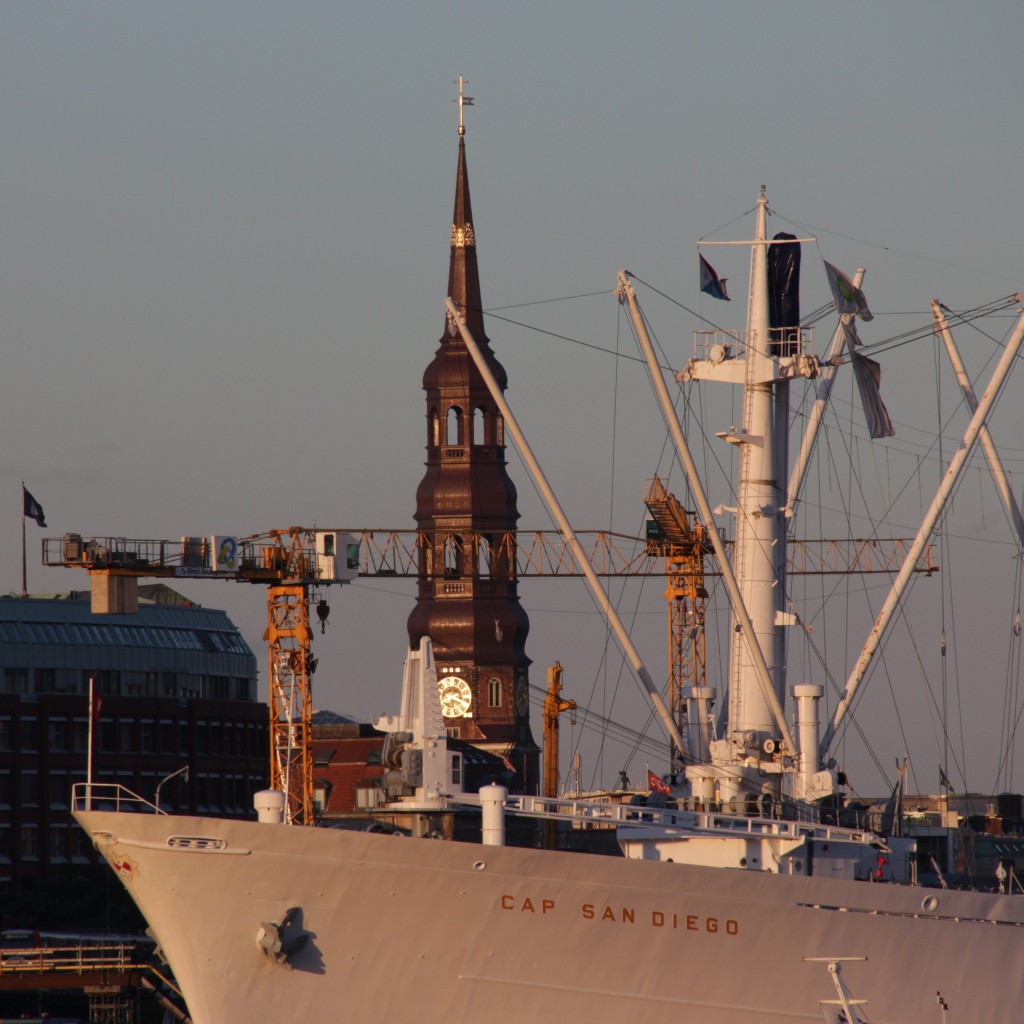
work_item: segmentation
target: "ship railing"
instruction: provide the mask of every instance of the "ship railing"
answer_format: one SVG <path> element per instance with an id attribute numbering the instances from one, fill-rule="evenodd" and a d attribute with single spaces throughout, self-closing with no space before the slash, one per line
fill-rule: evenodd
<path id="1" fill-rule="evenodd" d="M 115 783 L 86 783 L 75 783 L 72 789 L 72 809 L 80 811 L 105 811 L 117 813 L 146 813 L 167 814 L 162 809 L 122 785 Z"/>
<path id="2" fill-rule="evenodd" d="M 810 839 L 826 842 L 842 842 L 876 846 L 882 843 L 880 837 L 866 830 L 857 830 L 811 822 L 733 815 L 711 812 L 648 807 L 629 804 L 509 794 L 505 799 L 506 812 L 528 817 L 571 822 L 585 828 L 604 827 L 653 827 L 711 834 L 746 835 L 759 838 Z M 448 805 L 480 807 L 480 800 L 477 794 L 461 794 L 447 799 Z"/>
<path id="3" fill-rule="evenodd" d="M 694 330 L 694 358 L 719 363 L 732 359 L 746 357 L 748 348 L 756 347 L 756 341 L 751 341 L 747 331 L 714 329 L 714 330 Z M 785 359 L 812 354 L 813 340 L 813 330 L 795 327 L 791 328 L 770 328 L 766 355 L 774 359 Z"/>

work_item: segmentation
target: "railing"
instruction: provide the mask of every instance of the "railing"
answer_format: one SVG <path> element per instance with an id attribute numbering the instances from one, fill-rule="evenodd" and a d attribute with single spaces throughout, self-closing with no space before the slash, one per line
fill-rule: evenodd
<path id="1" fill-rule="evenodd" d="M 506 811 L 526 816 L 599 825 L 672 827 L 705 834 L 749 835 L 758 837 L 807 838 L 823 841 L 838 841 L 859 843 L 868 846 L 877 844 L 881 840 L 873 833 L 814 823 L 696 811 L 655 808 L 627 804 L 517 795 L 507 795 L 505 802 Z M 450 805 L 480 807 L 480 798 L 473 793 L 447 798 Z"/>
<path id="2" fill-rule="evenodd" d="M 142 956 L 134 944 L 127 943 L 105 944 L 91 944 L 85 943 L 71 946 L 45 946 L 21 949 L 0 949 L 0 974 L 53 973 L 75 973 L 80 974 L 101 971 L 112 971 L 124 972 L 143 969 Z"/>
<path id="3" fill-rule="evenodd" d="M 745 357 L 748 347 L 747 333 L 743 331 L 697 330 L 694 334 L 694 358 L 719 363 L 729 359 Z M 771 328 L 769 334 L 766 355 L 773 358 L 787 358 L 811 354 L 813 335 L 812 329 L 790 328 Z"/>
<path id="4" fill-rule="evenodd" d="M 160 814 L 167 814 L 163 810 L 126 788 L 116 783 L 86 783 L 75 783 L 72 789 L 72 809 L 79 811 L 112 811 L 116 813 L 136 813 L 140 812 Z"/>

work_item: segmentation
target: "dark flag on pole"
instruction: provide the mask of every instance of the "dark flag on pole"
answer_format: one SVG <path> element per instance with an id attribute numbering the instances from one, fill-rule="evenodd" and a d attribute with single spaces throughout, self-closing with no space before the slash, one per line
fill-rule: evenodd
<path id="1" fill-rule="evenodd" d="M 718 299 L 730 301 L 726 288 L 726 278 L 720 278 L 705 258 L 699 255 L 700 265 L 700 290 Z"/>
<path id="2" fill-rule="evenodd" d="M 47 528 L 43 507 L 23 485 L 23 515 L 36 521 L 41 528 Z"/>

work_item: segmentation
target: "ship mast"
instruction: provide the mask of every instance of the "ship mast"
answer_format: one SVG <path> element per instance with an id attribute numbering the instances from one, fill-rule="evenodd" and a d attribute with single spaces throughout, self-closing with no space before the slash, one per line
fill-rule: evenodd
<path id="1" fill-rule="evenodd" d="M 735 544 L 732 568 L 738 583 L 739 600 L 733 599 L 727 729 L 723 738 L 711 743 L 711 764 L 688 767 L 687 773 L 697 800 L 718 799 L 740 811 L 747 796 L 760 793 L 777 800 L 781 795 L 781 774 L 799 768 L 803 775 L 817 770 L 795 748 L 779 713 L 785 702 L 786 545 L 786 479 L 788 471 L 788 431 L 789 381 L 795 377 L 816 377 L 818 361 L 804 352 L 805 344 L 799 328 L 772 329 L 770 312 L 766 189 L 762 186 L 758 200 L 754 238 L 750 242 L 702 244 L 747 244 L 752 246 L 747 330 L 741 346 L 734 335 L 723 335 L 678 375 L 680 381 L 715 380 L 743 386 L 741 424 L 719 437 L 740 448 L 736 507 L 728 509 L 735 517 Z M 792 244 L 814 240 L 785 238 L 770 244 Z"/>

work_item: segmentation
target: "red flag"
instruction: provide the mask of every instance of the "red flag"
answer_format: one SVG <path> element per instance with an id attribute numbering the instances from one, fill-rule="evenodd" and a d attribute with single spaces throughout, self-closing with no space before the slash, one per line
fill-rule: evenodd
<path id="1" fill-rule="evenodd" d="M 99 722 L 102 707 L 103 699 L 102 695 L 94 694 L 91 700 L 91 717 L 93 722 Z"/>
<path id="2" fill-rule="evenodd" d="M 671 791 L 669 787 L 659 776 L 648 768 L 648 786 L 650 791 L 656 791 L 667 795 L 671 795 Z"/>

